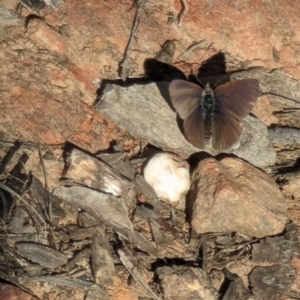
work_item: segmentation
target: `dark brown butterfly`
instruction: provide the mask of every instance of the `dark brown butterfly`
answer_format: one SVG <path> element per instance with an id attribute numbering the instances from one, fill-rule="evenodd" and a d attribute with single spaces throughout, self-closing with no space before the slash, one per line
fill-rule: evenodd
<path id="1" fill-rule="evenodd" d="M 224 84 L 219 86 L 213 90 L 208 83 L 204 89 L 193 83 L 182 80 L 174 80 L 170 83 L 169 88 L 170 97 L 173 105 L 181 119 L 184 120 L 183 126 L 184 132 L 188 141 L 198 148 L 203 149 L 208 145 L 211 138 L 213 148 L 219 150 L 228 148 L 234 144 L 241 135 L 241 129 L 240 124 L 241 120 L 249 114 L 252 108 L 252 104 L 256 99 L 259 93 L 259 85 L 257 80 L 253 79 L 244 79 Z"/>

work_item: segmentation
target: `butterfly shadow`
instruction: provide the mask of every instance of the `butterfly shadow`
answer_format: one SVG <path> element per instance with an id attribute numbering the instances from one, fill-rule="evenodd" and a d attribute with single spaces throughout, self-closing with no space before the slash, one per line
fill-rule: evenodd
<path id="1" fill-rule="evenodd" d="M 126 81 L 124 81 L 120 78 L 114 79 L 104 79 L 101 83 L 99 87 L 96 92 L 96 98 L 93 105 L 95 105 L 100 101 L 101 97 L 107 86 L 107 85 L 112 84 L 117 85 L 123 87 L 129 87 L 133 85 L 143 85 L 155 82 L 156 83 L 168 83 L 162 90 L 168 91 L 168 85 L 171 80 L 176 79 L 186 79 L 186 77 L 182 71 L 171 65 L 164 63 L 152 58 L 149 58 L 144 61 L 144 66 L 143 64 L 145 76 L 129 77 L 126 78 Z M 171 105 L 170 98 L 165 92 L 166 101 Z"/>
<path id="2" fill-rule="evenodd" d="M 227 72 L 226 71 L 226 63 L 225 56 L 223 52 L 218 52 L 218 53 L 212 56 L 208 59 L 202 63 L 198 70 L 197 74 L 191 74 L 188 76 L 188 80 L 196 84 L 200 84 L 204 86 L 208 83 L 214 88 L 218 85 L 223 84 L 229 81 L 229 77 Z"/>
<path id="3" fill-rule="evenodd" d="M 160 93 L 166 102 L 174 112 L 175 110 L 172 104 L 169 92 L 169 85 L 172 80 L 176 79 L 180 79 L 185 80 L 187 79 L 185 75 L 182 71 L 175 67 L 171 65 L 152 58 L 149 58 L 144 61 L 144 71 L 145 75 L 155 83 Z M 180 130 L 184 135 L 182 124 L 180 126 L 180 120 L 177 115 L 177 122 Z"/>

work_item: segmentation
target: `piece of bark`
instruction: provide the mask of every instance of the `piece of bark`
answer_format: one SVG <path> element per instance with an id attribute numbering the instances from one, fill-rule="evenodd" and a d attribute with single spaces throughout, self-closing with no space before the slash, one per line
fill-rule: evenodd
<path id="1" fill-rule="evenodd" d="M 218 299 L 217 291 L 212 287 L 208 279 L 202 269 L 185 266 L 165 266 L 156 268 L 156 273 L 159 279 L 164 295 L 168 299 L 176 300 L 189 299 L 197 299 L 214 300 Z"/>
<path id="2" fill-rule="evenodd" d="M 114 196 L 95 191 L 88 188 L 78 186 L 74 186 L 68 187 L 62 186 L 55 189 L 54 190 L 53 194 L 61 199 L 68 204 L 80 209 L 82 209 L 88 212 L 92 215 L 99 219 L 99 221 L 104 222 L 113 227 L 120 230 L 124 229 L 133 230 L 133 226 L 128 216 L 128 210 L 123 200 Z"/>
<path id="3" fill-rule="evenodd" d="M 82 240 L 90 238 L 91 239 L 94 234 L 95 236 L 95 227 L 91 227 L 89 228 L 79 228 L 75 230 L 70 231 L 69 234 L 69 238 L 74 241 L 79 240 L 79 241 Z M 98 223 L 99 225 L 99 222 Z"/>
<path id="4" fill-rule="evenodd" d="M 55 285 L 63 287 L 68 287 L 77 288 L 85 291 L 88 288 L 94 284 L 94 283 L 90 281 L 86 281 L 75 278 L 73 278 L 67 275 L 65 276 L 50 276 L 44 275 L 46 276 L 31 277 L 27 276 L 23 276 L 19 279 L 21 284 L 28 285 L 35 282 L 44 282 L 50 285 Z M 41 289 L 40 285 L 35 288 L 37 288 Z M 49 285 L 47 288 L 49 289 Z"/>
<path id="5" fill-rule="evenodd" d="M 133 166 L 132 166 L 126 153 L 102 153 L 96 156 L 99 158 L 103 161 L 108 164 L 116 171 L 126 178 L 133 182 L 135 177 L 136 171 Z"/>
<path id="6" fill-rule="evenodd" d="M 5 263 L 8 262 L 14 262 L 17 266 L 25 269 L 28 274 L 33 274 L 35 275 L 40 273 L 44 266 L 38 265 L 40 264 L 33 263 L 26 259 L 13 247 L 10 247 L 7 243 L 6 245 L 4 240 L 1 244 L 5 259 L 5 262 L 3 262 L 2 269 L 5 270 L 5 268 L 8 275 L 11 271 L 11 263 Z M 9 280 L 8 281 L 15 283 L 13 281 Z M 5 277 L 2 278 L 6 279 Z"/>
<path id="7" fill-rule="evenodd" d="M 138 232 L 140 232 L 146 237 L 149 239 L 153 239 L 153 238 L 149 222 L 149 219 L 153 217 L 154 219 L 160 217 L 160 214 L 156 211 L 152 209 L 148 209 L 148 208 L 142 205 L 138 205 L 135 210 L 134 216 L 133 217 L 133 221 L 135 228 Z"/>
<path id="8" fill-rule="evenodd" d="M 227 235 L 224 235 L 208 233 L 209 234 L 202 235 L 200 239 L 200 243 L 202 256 L 202 267 L 207 273 L 211 273 L 213 269 L 214 270 L 224 270 L 224 268 L 228 269 L 230 272 L 238 274 L 243 279 L 245 274 L 246 277 L 253 267 L 251 264 L 246 271 L 241 266 L 241 261 L 243 261 L 242 265 L 249 260 L 247 259 L 251 254 L 251 244 L 258 240 L 251 238 L 236 233 L 232 233 Z M 232 272 L 231 268 L 237 261 L 237 267 Z M 223 240 L 221 244 L 219 242 L 219 237 Z M 226 236 L 230 239 L 228 241 Z M 246 286 L 248 285 L 246 282 Z"/>
<path id="9" fill-rule="evenodd" d="M 76 264 L 80 265 L 81 261 L 85 261 L 90 258 L 91 254 L 92 253 L 90 248 L 85 248 L 78 253 L 73 256 L 64 267 L 63 270 L 66 270 L 68 273 L 78 265 Z"/>
<path id="10" fill-rule="evenodd" d="M 42 266 L 52 269 L 54 269 L 58 267 L 66 264 L 68 260 L 65 254 L 53 248 L 40 244 L 29 242 L 21 242 L 16 244 L 16 248 L 19 253 L 24 257 L 29 260 Z"/>
<path id="11" fill-rule="evenodd" d="M 63 221 L 66 217 L 69 221 L 71 214 L 66 207 L 65 210 L 61 207 L 61 200 L 56 197 L 48 192 L 45 188 L 41 181 L 33 175 L 32 174 L 31 181 L 30 190 L 32 198 L 41 204 L 45 212 L 46 210 L 47 212 L 47 206 L 46 204 L 49 198 L 51 202 L 51 206 L 52 210 L 51 217 L 52 215 L 51 222 L 53 226 L 56 226 L 61 225 L 65 222 Z"/>
<path id="12" fill-rule="evenodd" d="M 124 129 L 131 135 L 136 138 L 149 141 L 153 145 L 166 151 L 171 151 L 176 153 L 185 158 L 201 150 L 189 143 L 181 133 L 176 120 L 176 114 L 168 104 L 170 101 L 168 93 L 168 82 L 158 82 L 160 83 L 140 84 L 134 84 L 130 86 L 125 86 L 107 83 L 104 89 L 101 99 L 96 105 L 96 109 L 119 126 Z M 265 167 L 274 164 L 276 154 L 270 143 L 267 133 L 267 128 L 263 123 L 252 117 L 248 116 L 242 121 L 243 130 L 240 138 L 231 148 L 224 151 L 219 151 L 212 149 L 206 149 L 205 151 L 215 155 L 219 153 L 233 153 L 259 167 Z"/>
<path id="13" fill-rule="evenodd" d="M 116 274 L 113 260 L 109 252 L 109 246 L 107 241 L 105 237 L 105 232 L 103 227 L 97 225 L 93 239 L 91 247 L 92 254 L 91 261 L 94 279 L 97 284 L 102 285 L 108 284 L 112 284 L 112 277 Z"/>
<path id="14" fill-rule="evenodd" d="M 189 248 L 185 240 L 179 238 L 175 240 L 171 241 L 170 239 L 171 235 L 168 231 L 169 239 L 164 237 L 164 243 L 160 245 L 157 246 L 157 257 L 161 259 L 175 259 L 173 258 L 184 259 L 188 261 L 193 260 L 194 260 L 196 255 L 194 251 L 193 250 L 195 249 L 189 249 Z"/>
<path id="15" fill-rule="evenodd" d="M 53 194 L 61 199 L 68 204 L 73 206 L 79 209 L 83 209 L 107 225 L 111 226 L 115 231 L 127 239 L 129 239 L 140 249 L 156 257 L 156 251 L 148 240 L 141 234 L 133 230 L 133 225 L 128 216 L 128 210 L 122 199 L 86 188 L 77 186 L 67 187 L 61 186 L 54 190 Z"/>
<path id="16" fill-rule="evenodd" d="M 300 147 L 300 129 L 296 128 L 280 127 L 276 127 L 268 130 L 268 133 L 273 145 L 280 149 L 288 149 L 293 146 L 294 147 Z"/>
<path id="17" fill-rule="evenodd" d="M 279 300 L 285 291 L 291 286 L 295 279 L 296 272 L 291 266 L 285 265 L 277 265 L 269 267 L 258 267 L 254 268 L 249 277 L 252 288 L 252 292 L 257 300 L 261 300 L 270 299 L 274 300 L 278 299 Z"/>
<path id="18" fill-rule="evenodd" d="M 188 202 L 189 210 L 191 217 L 191 227 L 199 234 L 209 232 L 238 232 L 247 236 L 260 237 L 281 233 L 284 229 L 287 219 L 286 209 L 284 199 L 278 187 L 271 177 L 252 166 L 238 159 L 229 158 L 225 158 L 218 161 L 212 158 L 201 161 L 192 176 L 192 186 L 189 195 Z"/>
<path id="19" fill-rule="evenodd" d="M 26 241 L 27 242 L 32 242 L 36 241 L 37 237 L 37 234 L 25 233 L 15 234 L 4 233 L 0 234 L 0 242 L 3 246 L 5 244 L 5 240 L 9 246 L 12 247 L 13 247 L 15 243 L 20 242 Z"/>
<path id="20" fill-rule="evenodd" d="M 145 236 L 140 233 L 136 231 L 127 231 L 127 235 L 132 243 L 133 243 L 133 245 L 137 247 L 143 251 L 153 256 L 153 257 L 157 257 L 157 253 L 153 246 L 152 245 L 145 237 Z"/>
<path id="21" fill-rule="evenodd" d="M 153 218 L 149 223 L 150 225 L 153 238 L 157 246 L 164 244 L 166 244 L 172 240 L 173 239 L 170 239 L 168 232 L 166 232 Z"/>
<path id="22" fill-rule="evenodd" d="M 137 216 L 142 219 L 147 220 L 147 221 L 153 218 L 154 219 L 158 219 L 161 217 L 160 212 L 160 211 L 156 209 L 152 209 L 144 205 L 138 205 L 136 208 L 135 212 L 135 216 Z"/>
<path id="23" fill-rule="evenodd" d="M 15 234 L 20 234 L 18 233 L 26 234 L 24 233 L 31 234 L 36 233 L 36 228 L 31 224 L 27 221 L 31 218 L 30 217 L 27 211 L 21 207 L 16 207 L 14 211 L 13 212 L 13 216 L 11 219 L 11 221 L 8 226 L 8 232 Z"/>
<path id="24" fill-rule="evenodd" d="M 192 243 L 187 243 L 187 237 L 189 233 L 184 231 L 186 223 L 185 218 L 185 214 L 181 216 L 182 221 L 178 221 L 175 214 L 170 209 L 166 213 L 166 217 L 164 217 L 157 211 L 144 206 L 137 206 L 135 213 L 135 217 L 137 222 L 134 227 L 148 237 L 150 233 L 151 238 L 156 245 L 156 255 L 160 258 L 172 258 L 191 259 L 191 257 L 195 256 L 195 249 Z"/>
<path id="25" fill-rule="evenodd" d="M 78 222 L 81 227 L 91 227 L 95 226 L 99 224 L 99 221 L 95 217 L 88 213 L 84 211 L 85 212 L 80 212 L 78 215 Z"/>
<path id="26" fill-rule="evenodd" d="M 118 173 L 107 164 L 89 155 L 84 152 L 77 149 L 73 149 L 67 159 L 67 169 L 64 175 L 68 178 L 73 180 L 78 183 L 82 184 L 97 190 L 119 197 L 121 197 L 125 200 L 131 201 L 133 199 L 128 199 L 130 193 L 128 192 L 134 188 L 133 184 Z"/>
<path id="27" fill-rule="evenodd" d="M 283 126 L 287 126 L 291 128 L 291 127 L 300 128 L 299 112 L 300 106 L 299 108 L 292 110 L 293 109 L 288 109 L 278 112 L 274 112 L 274 116 L 278 119 L 277 124 Z"/>

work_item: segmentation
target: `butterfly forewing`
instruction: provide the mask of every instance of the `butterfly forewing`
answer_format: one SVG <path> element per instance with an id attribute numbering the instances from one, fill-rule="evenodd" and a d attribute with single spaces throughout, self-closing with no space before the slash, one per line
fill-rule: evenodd
<path id="1" fill-rule="evenodd" d="M 203 149 L 205 148 L 204 131 L 204 117 L 202 113 L 201 108 L 199 105 L 194 111 L 190 113 L 190 114 L 184 121 L 183 125 L 185 134 L 188 141 L 198 148 Z"/>
<path id="2" fill-rule="evenodd" d="M 223 112 L 228 111 L 236 115 L 240 120 L 250 113 L 253 103 L 258 96 L 259 92 L 259 85 L 257 80 L 253 79 L 245 79 L 243 80 L 239 80 L 221 85 L 214 90 L 216 102 L 216 105 L 222 107 Z"/>
<path id="3" fill-rule="evenodd" d="M 169 86 L 169 92 L 172 104 L 176 110 L 182 120 L 186 119 L 197 107 L 201 106 L 201 99 L 202 91 L 201 87 L 195 84 L 182 80 L 173 80 Z"/>

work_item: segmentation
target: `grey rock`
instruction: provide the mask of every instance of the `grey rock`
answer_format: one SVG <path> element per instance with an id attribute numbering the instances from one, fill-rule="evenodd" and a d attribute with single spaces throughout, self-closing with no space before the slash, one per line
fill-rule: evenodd
<path id="1" fill-rule="evenodd" d="M 193 154 L 202 151 L 188 142 L 180 131 L 176 118 L 176 114 L 168 103 L 170 103 L 168 97 L 168 82 L 159 82 L 161 83 L 134 84 L 130 86 L 125 86 L 108 83 L 105 87 L 102 96 L 95 106 L 98 111 L 106 117 L 125 130 L 131 135 L 136 138 L 149 141 L 153 145 L 166 151 L 171 151 L 185 158 Z M 242 123 L 243 130 L 239 140 L 230 148 L 225 151 L 221 151 L 213 149 L 201 149 L 213 155 L 221 153 L 232 153 L 242 158 L 259 167 L 266 167 L 274 164 L 276 156 L 276 154 L 270 142 L 267 131 L 267 127 L 257 119 L 250 116 L 247 116 Z"/>

